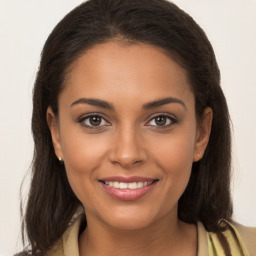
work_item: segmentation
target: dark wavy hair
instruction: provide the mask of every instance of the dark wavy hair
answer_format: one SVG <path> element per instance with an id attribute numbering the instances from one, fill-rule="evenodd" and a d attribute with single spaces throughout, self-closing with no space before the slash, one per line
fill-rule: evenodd
<path id="1" fill-rule="evenodd" d="M 213 111 L 213 118 L 212 129 L 208 145 L 204 156 L 199 162 L 193 163 L 190 181 L 178 204 L 178 215 L 181 220 L 188 223 L 202 222 L 208 231 L 221 232 L 218 223 L 220 219 L 230 220 L 232 215 L 232 204 L 230 194 L 231 142 L 229 114 L 225 97 L 220 86 L 220 73 L 212 47 L 204 32 L 190 16 L 174 4 L 164 0 L 90 0 L 81 4 L 65 16 L 57 25 L 48 38 L 42 52 L 40 65 L 34 87 L 33 98 L 33 105 L 32 128 L 35 148 L 32 166 L 32 180 L 25 215 L 23 219 L 23 235 L 26 234 L 33 255 L 44 255 L 64 233 L 76 211 L 82 205 L 70 187 L 65 170 L 65 166 L 60 164 L 55 155 L 46 118 L 46 111 L 49 105 L 58 116 L 58 96 L 65 86 L 65 81 L 75 60 L 94 45 L 113 40 L 118 40 L 128 43 L 144 43 L 162 48 L 187 71 L 195 97 L 196 116 L 199 121 L 205 108 L 210 106 Z"/>

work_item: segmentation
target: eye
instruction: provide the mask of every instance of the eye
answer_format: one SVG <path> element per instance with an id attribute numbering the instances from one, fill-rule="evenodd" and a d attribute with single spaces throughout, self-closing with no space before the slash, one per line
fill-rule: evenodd
<path id="1" fill-rule="evenodd" d="M 103 126 L 109 126 L 110 124 L 102 117 L 98 115 L 90 115 L 88 116 L 83 117 L 78 121 L 83 125 L 89 128 L 99 128 Z"/>
<path id="2" fill-rule="evenodd" d="M 175 118 L 165 115 L 160 115 L 156 116 L 150 120 L 147 124 L 148 125 L 162 127 L 166 127 L 171 125 L 177 123 L 177 120 Z"/>

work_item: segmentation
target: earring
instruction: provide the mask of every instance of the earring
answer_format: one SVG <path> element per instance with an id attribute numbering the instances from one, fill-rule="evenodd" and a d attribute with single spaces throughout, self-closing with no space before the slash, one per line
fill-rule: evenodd
<path id="1" fill-rule="evenodd" d="M 200 153 L 197 153 L 196 157 L 197 155 L 198 159 L 200 157 Z"/>
<path id="2" fill-rule="evenodd" d="M 62 162 L 62 158 L 60 157 L 58 157 L 59 162 Z"/>

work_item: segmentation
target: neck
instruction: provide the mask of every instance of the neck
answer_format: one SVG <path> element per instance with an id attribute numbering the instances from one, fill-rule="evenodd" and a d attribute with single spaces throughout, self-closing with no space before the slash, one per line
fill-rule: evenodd
<path id="1" fill-rule="evenodd" d="M 141 255 L 139 256 L 178 255 L 189 255 L 193 256 L 196 255 L 197 247 L 197 242 L 196 227 L 179 221 L 177 217 L 169 219 L 171 216 L 164 216 L 162 219 L 148 227 L 132 230 L 123 230 L 108 226 L 104 223 L 100 223 L 99 221 L 91 221 L 87 219 L 89 224 L 80 237 L 79 245 L 80 249 L 80 256 L 109 256 L 114 254 L 120 256 Z"/>

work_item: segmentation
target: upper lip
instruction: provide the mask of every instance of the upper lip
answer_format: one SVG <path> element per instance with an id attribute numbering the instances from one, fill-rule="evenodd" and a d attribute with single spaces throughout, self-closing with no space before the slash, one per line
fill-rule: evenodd
<path id="1" fill-rule="evenodd" d="M 134 182 L 152 182 L 156 180 L 158 179 L 156 179 L 147 177 L 135 176 L 125 177 L 127 176 L 112 176 L 110 177 L 103 178 L 98 180 L 101 181 L 113 181 L 129 183 Z"/>

